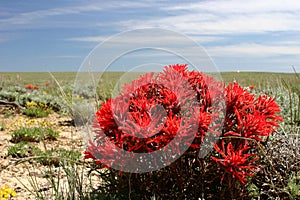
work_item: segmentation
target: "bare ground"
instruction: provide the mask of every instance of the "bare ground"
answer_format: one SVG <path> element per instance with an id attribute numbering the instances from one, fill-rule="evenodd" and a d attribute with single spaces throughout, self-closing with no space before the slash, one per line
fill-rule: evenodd
<path id="1" fill-rule="evenodd" d="M 27 159 L 17 159 L 7 155 L 7 149 L 14 144 L 10 142 L 12 131 L 18 127 L 22 122 L 30 120 L 28 117 L 19 114 L 15 114 L 11 117 L 4 116 L 4 111 L 0 114 L 0 183 L 0 188 L 7 184 L 17 192 L 17 196 L 11 199 L 36 199 L 34 195 L 29 192 L 26 188 L 27 187 L 32 191 L 32 179 L 38 184 L 38 188 L 45 191 L 51 191 L 51 185 L 46 177 L 49 170 L 49 166 L 44 166 L 38 163 L 32 161 L 24 161 Z M 36 143 L 34 144 L 37 145 L 43 150 L 45 145 L 47 149 L 56 148 L 72 149 L 83 153 L 85 148 L 81 136 L 76 129 L 76 127 L 68 125 L 61 126 L 60 124 L 66 124 L 71 118 L 64 116 L 60 116 L 55 113 L 44 119 L 38 119 L 46 123 L 48 123 L 54 126 L 58 127 L 60 133 L 57 141 L 51 141 Z M 53 168 L 54 173 L 58 172 L 61 169 L 57 168 Z M 60 180 L 63 182 L 68 182 L 65 176 Z"/>

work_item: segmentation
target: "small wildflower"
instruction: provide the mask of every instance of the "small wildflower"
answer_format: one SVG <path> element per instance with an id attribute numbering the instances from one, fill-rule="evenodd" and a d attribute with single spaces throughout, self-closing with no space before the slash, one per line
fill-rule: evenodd
<path id="1" fill-rule="evenodd" d="M 1 188 L 0 189 L 0 200 L 6 200 L 12 198 L 10 197 L 15 197 L 17 194 L 15 190 L 14 192 L 14 190 L 10 188 L 10 186 L 6 184 L 7 185 L 5 185 Z"/>
<path id="2" fill-rule="evenodd" d="M 27 102 L 25 106 L 26 108 L 34 106 L 37 106 L 37 103 L 32 101 L 31 102 Z"/>

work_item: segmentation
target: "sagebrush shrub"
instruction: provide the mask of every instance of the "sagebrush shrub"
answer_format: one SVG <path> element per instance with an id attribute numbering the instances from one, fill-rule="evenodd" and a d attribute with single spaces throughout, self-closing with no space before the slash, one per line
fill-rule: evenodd
<path id="1" fill-rule="evenodd" d="M 258 164 L 260 168 L 256 175 L 251 182 L 256 186 L 259 196 L 262 199 L 300 199 L 300 177 L 298 178 L 300 171 L 300 143 L 297 138 L 279 134 L 271 138 L 267 142 L 266 148 L 260 151 L 257 155 L 261 158 Z"/>

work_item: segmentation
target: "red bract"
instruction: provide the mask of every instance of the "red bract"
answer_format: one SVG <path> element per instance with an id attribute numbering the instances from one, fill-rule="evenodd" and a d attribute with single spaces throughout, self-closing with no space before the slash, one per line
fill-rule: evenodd
<path id="1" fill-rule="evenodd" d="M 221 144 L 223 144 L 221 148 L 217 145 L 214 146 L 215 150 L 220 154 L 221 158 L 217 158 L 212 156 L 212 159 L 217 162 L 224 171 L 224 172 L 221 179 L 223 181 L 224 177 L 229 174 L 230 175 L 231 175 L 233 179 L 237 178 L 240 182 L 244 184 L 245 183 L 247 179 L 245 178 L 248 176 L 253 176 L 253 171 L 254 173 L 257 168 L 257 167 L 251 164 L 257 159 L 255 154 L 250 154 L 246 153 L 247 151 L 250 147 L 249 147 L 247 142 L 243 145 L 241 144 L 236 150 L 233 146 L 231 142 L 228 143 L 226 149 L 224 139 Z"/>

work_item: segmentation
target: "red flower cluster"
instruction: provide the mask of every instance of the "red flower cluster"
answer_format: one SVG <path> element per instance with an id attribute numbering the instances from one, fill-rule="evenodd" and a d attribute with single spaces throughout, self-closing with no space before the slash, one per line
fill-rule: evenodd
<path id="1" fill-rule="evenodd" d="M 261 141 L 275 131 L 275 128 L 282 119 L 277 113 L 280 112 L 280 108 L 276 103 L 274 99 L 266 95 L 262 95 L 257 98 L 246 89 L 243 88 L 235 82 L 228 85 L 225 90 L 226 98 L 226 111 L 225 122 L 223 127 L 221 141 L 213 147 L 219 154 L 218 158 L 212 156 L 212 158 L 219 166 L 223 171 L 222 181 L 226 174 L 231 174 L 231 178 L 238 178 L 239 181 L 244 184 L 247 176 L 252 176 L 258 167 L 251 164 L 257 159 L 256 154 L 248 154 L 248 149 L 253 149 L 257 147 L 257 142 Z"/>
<path id="2" fill-rule="evenodd" d="M 226 99 L 227 105 L 225 121 L 224 128 L 224 136 L 238 136 L 253 139 L 261 142 L 263 136 L 268 136 L 274 131 L 274 127 L 277 126 L 278 121 L 283 120 L 276 114 L 280 112 L 280 108 L 276 103 L 274 99 L 265 95 L 255 98 L 255 95 L 250 93 L 245 89 L 241 87 L 236 83 L 231 83 L 226 89 Z"/>
<path id="3" fill-rule="evenodd" d="M 277 115 L 279 107 L 272 98 L 265 95 L 257 98 L 247 90 L 234 83 L 227 86 L 200 72 L 186 70 L 188 65 L 182 65 L 167 66 L 156 77 L 153 73 L 145 74 L 130 84 L 124 86 L 121 94 L 117 97 L 104 102 L 97 112 L 94 124 L 96 136 L 95 141 L 91 142 L 85 153 L 87 158 L 92 158 L 98 163 L 109 165 L 114 162 L 119 155 L 118 148 L 128 152 L 141 153 L 150 153 L 161 149 L 170 144 L 173 139 L 179 135 L 181 143 L 173 143 L 171 155 L 176 151 L 181 155 L 185 153 L 180 150 L 181 144 L 188 144 L 191 152 L 201 151 L 201 147 L 207 135 L 211 133 L 220 136 L 221 140 L 214 146 L 216 153 L 212 158 L 223 172 L 223 178 L 229 173 L 233 179 L 237 178 L 241 183 L 245 183 L 246 176 L 251 176 L 256 167 L 252 165 L 256 156 L 247 152 L 255 144 L 246 140 L 261 141 L 263 137 L 270 135 L 281 118 Z M 221 115 L 225 117 L 224 121 L 220 120 Z M 124 162 L 119 160 L 116 162 Z"/>
<path id="4" fill-rule="evenodd" d="M 28 84 L 24 87 L 27 89 L 31 90 L 35 90 L 39 89 L 39 86 L 31 85 L 32 84 Z"/>

